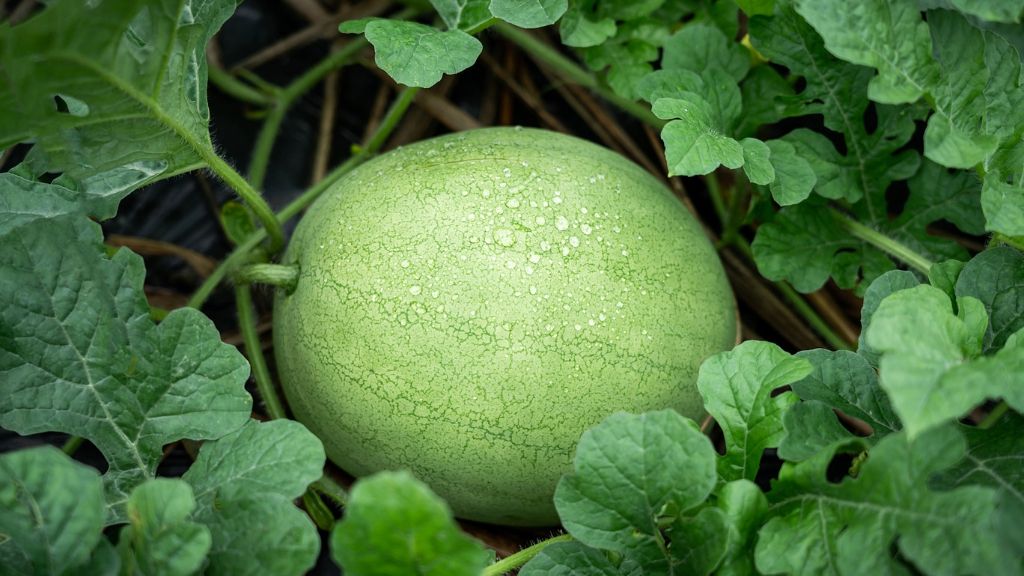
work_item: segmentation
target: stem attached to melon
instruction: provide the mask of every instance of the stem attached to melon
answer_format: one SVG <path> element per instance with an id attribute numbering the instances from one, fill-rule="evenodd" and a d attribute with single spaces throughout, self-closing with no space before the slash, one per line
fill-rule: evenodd
<path id="1" fill-rule="evenodd" d="M 356 153 L 325 176 L 322 180 L 284 207 L 276 216 L 278 222 L 286 222 L 299 214 L 340 178 L 368 159 L 380 149 L 397 126 L 414 99 L 419 88 L 406 88 L 401 91 L 375 132 Z M 261 228 L 244 240 L 207 278 L 189 300 L 188 306 L 199 309 L 220 283 L 226 278 L 229 273 L 248 261 L 251 253 L 266 237 L 266 230 Z"/>
<path id="2" fill-rule="evenodd" d="M 272 285 L 282 288 L 289 293 L 295 290 L 299 275 L 299 269 L 297 265 L 290 265 L 259 263 L 247 265 L 238 269 L 232 277 L 237 284 L 250 284 L 255 283 Z"/>
<path id="3" fill-rule="evenodd" d="M 568 542 L 573 540 L 572 536 L 568 534 L 563 534 L 542 541 L 517 552 L 498 561 L 484 569 L 482 576 L 500 576 L 505 574 L 520 567 L 536 556 L 546 547 L 559 542 Z"/>

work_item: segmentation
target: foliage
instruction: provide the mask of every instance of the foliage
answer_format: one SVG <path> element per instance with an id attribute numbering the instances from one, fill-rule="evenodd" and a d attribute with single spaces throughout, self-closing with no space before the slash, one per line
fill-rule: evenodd
<path id="1" fill-rule="evenodd" d="M 864 297 L 857 351 L 806 350 L 792 355 L 767 342 L 748 342 L 704 362 L 697 382 L 707 409 L 724 432 L 725 452 L 719 455 L 694 423 L 671 411 L 611 416 L 581 438 L 573 471 L 560 482 L 554 501 L 571 539 L 542 547 L 522 569 L 523 575 L 1022 573 L 1024 382 L 1024 112 L 1019 29 L 1024 6 L 1019 0 L 869 0 L 853 3 L 826 0 L 432 0 L 438 22 L 378 19 L 342 23 L 342 32 L 366 34 L 379 67 L 406 86 L 427 87 L 474 64 L 484 45 L 475 35 L 499 20 L 527 29 L 558 25 L 558 37 L 586 66 L 567 73 L 619 104 L 651 105 L 647 121 L 660 128 L 670 175 L 705 176 L 712 192 L 728 181 L 736 215 L 723 215 L 724 230 L 757 223 L 750 251 L 762 275 L 810 293 L 831 281 Z M 324 455 L 320 442 L 296 422 L 251 420 L 247 362 L 197 309 L 176 310 L 155 324 L 144 296 L 142 259 L 126 249 L 108 253 L 97 221 L 112 218 L 121 199 L 146 183 L 208 167 L 247 201 L 224 211 L 231 240 L 242 245 L 259 235 L 250 208 L 272 238 L 276 221 L 252 188 L 216 154 L 208 126 L 205 44 L 237 7 L 233 0 L 109 0 L 90 2 L 54 1 L 22 25 L 0 24 L 0 148 L 26 145 L 27 159 L 0 177 L 0 425 L 23 434 L 57 430 L 91 441 L 109 462 L 103 475 L 48 447 L 0 455 L 0 572 L 15 574 L 304 573 L 315 561 L 320 544 L 312 521 L 292 503 L 322 474 Z M 354 575 L 388 566 L 392 573 L 493 574 L 491 553 L 457 529 L 444 503 L 406 473 L 386 473 L 357 482 L 345 515 L 331 536 L 332 556 Z M 156 477 L 164 446 L 183 439 L 205 440 L 191 469 L 180 480 Z M 953 228 L 976 237 L 992 233 L 990 247 L 974 255 L 948 236 Z M 780 472 L 761 466 L 766 453 L 779 456 Z M 968 416 L 979 409 L 990 416 L 979 425 Z"/>

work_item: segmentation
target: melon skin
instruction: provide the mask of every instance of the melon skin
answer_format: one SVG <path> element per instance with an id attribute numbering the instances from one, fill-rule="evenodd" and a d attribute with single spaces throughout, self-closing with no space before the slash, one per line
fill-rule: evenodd
<path id="1" fill-rule="evenodd" d="M 641 412 L 668 407 L 696 420 L 705 414 L 695 383 L 701 361 L 735 343 L 736 315 L 733 297 L 716 253 L 696 221 L 668 189 L 641 168 L 616 153 L 578 138 L 536 129 L 488 128 L 434 138 L 382 155 L 357 168 L 321 197 L 299 224 L 283 260 L 301 267 L 296 290 L 275 297 L 274 346 L 281 382 L 293 414 L 323 440 L 330 460 L 357 477 L 388 469 L 408 469 L 442 496 L 460 518 L 507 525 L 542 526 L 558 522 L 552 499 L 559 477 L 571 469 L 575 446 L 582 433 L 616 411 Z"/>

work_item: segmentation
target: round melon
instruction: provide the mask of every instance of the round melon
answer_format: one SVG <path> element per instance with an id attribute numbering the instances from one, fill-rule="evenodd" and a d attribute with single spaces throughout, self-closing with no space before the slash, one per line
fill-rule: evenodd
<path id="1" fill-rule="evenodd" d="M 409 469 L 446 500 L 459 518 L 509 525 L 550 525 L 558 522 L 552 499 L 559 476 L 571 470 L 575 445 L 583 432 L 616 411 L 640 412 L 670 407 L 695 420 L 704 414 L 695 381 L 702 360 L 734 344 L 736 324 L 734 300 L 718 257 L 696 220 L 662 183 L 622 156 L 578 138 L 535 129 L 487 128 L 434 138 L 383 155 L 359 167 L 323 194 L 299 224 L 284 259 L 301 270 L 295 291 L 277 296 L 274 315 L 274 344 L 280 379 L 294 415 L 320 437 L 332 461 L 356 477 L 387 469 Z"/>

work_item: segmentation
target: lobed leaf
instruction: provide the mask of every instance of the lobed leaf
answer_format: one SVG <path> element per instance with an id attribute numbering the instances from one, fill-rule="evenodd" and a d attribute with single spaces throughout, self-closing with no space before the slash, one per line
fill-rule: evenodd
<path id="1" fill-rule="evenodd" d="M 0 150 L 20 142 L 34 142 L 28 160 L 34 175 L 50 172 L 64 172 L 82 190 L 131 189 L 202 166 L 201 151 L 212 151 L 206 95 L 207 67 L 204 46 L 237 6 L 234 0 L 189 1 L 173 0 L 109 0 L 101 3 L 66 0 L 53 2 L 39 14 L 16 26 L 0 25 L 0 66 L 4 71 L 0 91 Z"/>
<path id="2" fill-rule="evenodd" d="M 828 481 L 827 470 L 837 452 L 838 446 L 800 464 L 786 464 L 768 496 L 772 498 L 771 518 L 761 529 L 756 549 L 757 568 L 764 573 L 811 574 L 898 574 L 907 572 L 891 551 L 898 548 L 900 557 L 923 573 L 965 573 L 1014 574 L 1013 551 L 999 541 L 997 517 L 998 492 L 981 486 L 970 486 L 939 492 L 928 487 L 929 477 L 956 464 L 965 455 L 965 442 L 955 429 L 947 426 L 927 431 L 911 443 L 903 432 L 884 437 L 861 463 L 858 476 L 836 483 Z"/>
<path id="3" fill-rule="evenodd" d="M 164 478 L 155 478 L 140 485 L 133 490 L 127 503 L 128 517 L 130 524 L 120 531 L 118 546 L 121 552 L 122 565 L 128 573 L 137 573 L 149 576 L 186 576 L 198 572 L 202 566 L 211 545 L 211 538 L 209 529 L 188 519 L 196 504 L 190 486 L 181 480 Z"/>
<path id="4" fill-rule="evenodd" d="M 0 569 L 9 574 L 45 574 L 57 576 L 83 570 L 90 561 L 90 553 L 101 542 L 105 516 L 102 481 L 94 469 L 74 461 L 54 447 L 38 447 L 0 455 L 0 560 L 4 561 Z"/>
<path id="5" fill-rule="evenodd" d="M 373 19 L 362 25 L 362 31 L 375 50 L 375 63 L 397 82 L 408 86 L 428 88 L 439 82 L 443 74 L 455 74 L 472 66 L 482 51 L 482 45 L 476 38 L 456 28 L 444 31 L 416 22 L 381 19 Z M 350 27 L 341 30 L 353 32 L 358 31 Z"/>
<path id="6" fill-rule="evenodd" d="M 553 24 L 565 13 L 568 7 L 568 0 L 490 0 L 490 11 L 496 17 L 521 28 L 538 28 Z"/>
<path id="7" fill-rule="evenodd" d="M 681 548 L 668 553 L 664 547 L 658 524 L 659 517 L 677 517 L 705 501 L 715 485 L 715 456 L 713 446 L 692 422 L 670 409 L 638 415 L 616 413 L 585 433 L 578 444 L 574 464 L 574 473 L 564 476 L 556 489 L 555 504 L 565 529 L 579 541 L 591 547 L 617 552 L 625 556 L 624 562 L 644 570 L 665 571 L 687 560 L 682 556 L 689 548 Z"/>
<path id="8" fill-rule="evenodd" d="M 705 360 L 698 373 L 697 386 L 704 400 L 705 407 L 722 429 L 725 438 L 726 452 L 717 465 L 719 474 L 724 481 L 743 479 L 753 480 L 756 476 L 764 450 L 777 446 L 783 435 L 782 418 L 785 411 L 798 400 L 791 392 L 785 392 L 773 396 L 773 392 L 806 376 L 811 370 L 810 362 L 791 356 L 774 344 L 761 341 L 747 341 L 728 352 L 720 353 Z"/>
<path id="9" fill-rule="evenodd" d="M 353 488 L 344 519 L 336 525 L 331 535 L 331 553 L 335 561 L 351 576 L 370 575 L 378 576 L 418 574 L 426 576 L 479 576 L 490 560 L 490 556 L 479 542 L 462 533 L 453 520 L 447 505 L 424 485 L 406 472 L 381 472 L 357 482 Z"/>
<path id="10" fill-rule="evenodd" d="M 984 307 L 989 320 L 984 337 L 984 348 L 986 352 L 995 350 L 1003 347 L 1010 335 L 1024 328 L 1024 254 L 1009 247 L 1003 246 L 988 249 L 974 257 L 966 264 L 956 280 L 954 291 L 957 298 L 968 296 L 978 299 Z"/>

